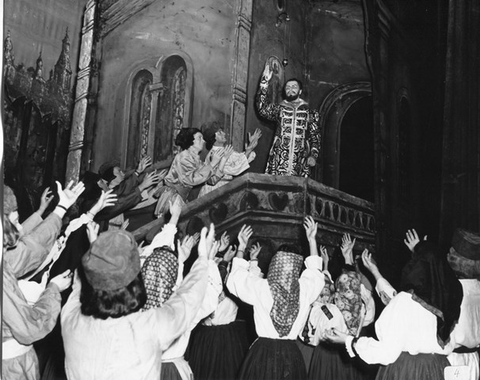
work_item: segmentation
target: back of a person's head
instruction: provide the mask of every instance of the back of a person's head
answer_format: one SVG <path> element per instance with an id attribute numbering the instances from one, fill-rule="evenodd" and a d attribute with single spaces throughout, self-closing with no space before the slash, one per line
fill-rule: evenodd
<path id="1" fill-rule="evenodd" d="M 303 258 L 298 247 L 290 244 L 283 244 L 280 245 L 270 262 L 267 275 L 269 282 L 275 278 L 274 281 L 278 281 L 283 276 L 290 279 L 289 282 L 293 278 L 298 278 L 303 264 Z"/>
<path id="2" fill-rule="evenodd" d="M 120 163 L 116 160 L 112 160 L 106 162 L 102 164 L 98 170 L 98 175 L 108 183 L 114 179 L 115 178 L 114 169 L 115 167 L 119 167 Z"/>
<path id="3" fill-rule="evenodd" d="M 143 310 L 147 310 L 151 308 L 161 307 L 173 294 L 178 275 L 178 267 L 179 267 L 177 254 L 169 246 L 163 246 L 154 249 L 153 253 L 148 256 L 143 265 L 141 271 L 147 294 L 147 300 Z"/>
<path id="4" fill-rule="evenodd" d="M 452 237 L 451 246 L 448 253 L 447 258 L 450 266 L 454 271 L 458 278 L 465 279 L 469 279 L 480 278 L 480 270 L 473 263 L 478 260 L 480 260 L 480 233 L 478 232 L 471 231 L 461 228 L 456 228 Z"/>
<path id="5" fill-rule="evenodd" d="M 80 300 L 82 313 L 96 318 L 105 319 L 109 317 L 116 318 L 124 316 L 140 310 L 146 302 L 146 292 L 140 272 L 140 260 L 137 245 L 133 235 L 125 230 L 114 230 L 101 233 L 82 259 L 83 275 L 83 283 Z"/>
<path id="6" fill-rule="evenodd" d="M 181 148 L 182 150 L 186 150 L 187 149 L 191 146 L 193 145 L 194 139 L 195 134 L 200 133 L 202 132 L 197 128 L 184 128 L 180 130 L 175 139 L 175 144 Z"/>
<path id="7" fill-rule="evenodd" d="M 213 121 L 215 122 L 206 123 L 202 125 L 201 129 L 205 142 L 205 147 L 208 151 L 212 148 L 216 141 L 216 132 L 217 132 L 222 129 L 222 128 L 221 124 L 217 121 Z"/>

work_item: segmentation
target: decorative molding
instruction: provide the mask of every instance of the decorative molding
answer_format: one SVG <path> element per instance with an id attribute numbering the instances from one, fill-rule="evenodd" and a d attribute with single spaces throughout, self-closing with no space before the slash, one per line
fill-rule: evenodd
<path id="1" fill-rule="evenodd" d="M 95 0 L 88 0 L 84 14 L 79 62 L 79 68 L 77 76 L 75 99 L 70 139 L 69 151 L 67 159 L 66 176 L 67 182 L 72 180 L 77 181 L 79 177 L 82 158 L 82 151 L 84 144 L 85 130 L 88 102 L 88 93 L 90 86 L 90 80 L 93 44 L 94 36 L 94 29 L 93 27 L 97 5 Z"/>
<path id="2" fill-rule="evenodd" d="M 338 246 L 344 233 L 348 233 L 356 238 L 356 250 L 366 249 L 375 253 L 376 222 L 374 204 L 324 185 L 309 178 L 278 176 L 254 173 L 247 173 L 202 197 L 192 201 L 184 207 L 178 225 L 178 230 L 185 234 L 192 234 L 214 222 L 217 235 L 227 230 L 231 236 L 235 235 L 244 224 L 251 225 L 254 232 L 251 241 L 257 241 L 268 242 L 269 247 L 275 249 L 284 243 L 300 246 L 305 242 L 303 224 L 305 216 L 311 215 L 318 224 L 317 241 L 331 252 Z M 154 221 L 133 232 L 137 240 L 141 238 L 160 221 Z"/>
<path id="3" fill-rule="evenodd" d="M 243 150 L 243 144 L 245 137 L 245 122 L 247 95 L 249 58 L 250 54 L 250 35 L 252 23 L 252 0 L 237 0 L 238 17 L 237 18 L 237 27 L 235 33 L 235 49 L 232 82 L 232 93 L 230 135 L 231 139 L 234 143 L 234 148 L 238 150 Z"/>

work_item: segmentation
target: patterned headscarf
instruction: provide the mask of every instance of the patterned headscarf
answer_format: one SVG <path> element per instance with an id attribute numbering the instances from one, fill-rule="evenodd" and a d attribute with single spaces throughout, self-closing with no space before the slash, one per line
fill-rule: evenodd
<path id="1" fill-rule="evenodd" d="M 297 317 L 299 310 L 299 292 L 300 294 L 299 279 L 300 273 L 303 263 L 303 258 L 301 255 L 289 252 L 279 251 L 272 258 L 267 275 L 267 279 L 274 301 L 270 314 L 271 319 L 275 328 L 281 337 L 288 335 Z"/>
<path id="2" fill-rule="evenodd" d="M 155 248 L 152 254 L 146 259 L 141 271 L 147 294 L 147 300 L 145 305 L 142 310 L 144 311 L 152 308 L 161 307 L 171 296 L 178 277 L 178 259 L 169 247 L 163 247 L 159 248 Z"/>

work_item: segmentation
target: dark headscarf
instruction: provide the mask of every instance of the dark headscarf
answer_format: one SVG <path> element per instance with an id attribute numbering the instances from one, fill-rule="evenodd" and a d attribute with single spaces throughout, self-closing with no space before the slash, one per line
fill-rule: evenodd
<path id="1" fill-rule="evenodd" d="M 299 296 L 300 292 L 299 279 L 300 273 L 303 263 L 303 257 L 298 254 L 290 252 L 279 251 L 272 258 L 267 275 L 267 279 L 274 301 L 270 314 L 271 319 L 275 328 L 281 337 L 288 335 L 297 317 L 299 310 Z"/>
<path id="2" fill-rule="evenodd" d="M 461 285 L 447 261 L 446 255 L 441 254 L 440 249 L 434 244 L 427 241 L 421 241 L 415 246 L 411 261 L 404 268 L 402 272 L 401 285 L 401 290 L 412 294 L 413 299 L 418 302 L 437 317 L 437 337 L 441 348 L 448 342 L 450 334 L 459 318 L 460 310 L 460 306 L 463 296 L 463 290 Z"/>

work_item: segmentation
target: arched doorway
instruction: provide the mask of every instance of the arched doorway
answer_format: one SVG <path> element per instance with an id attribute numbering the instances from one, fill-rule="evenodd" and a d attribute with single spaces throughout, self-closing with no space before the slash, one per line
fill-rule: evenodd
<path id="1" fill-rule="evenodd" d="M 322 158 L 316 170 L 314 178 L 322 183 L 363 199 L 374 202 L 374 153 L 373 112 L 371 90 L 371 84 L 367 82 L 357 82 L 340 86 L 333 90 L 326 98 L 319 109 L 320 115 L 320 128 L 322 135 Z"/>

